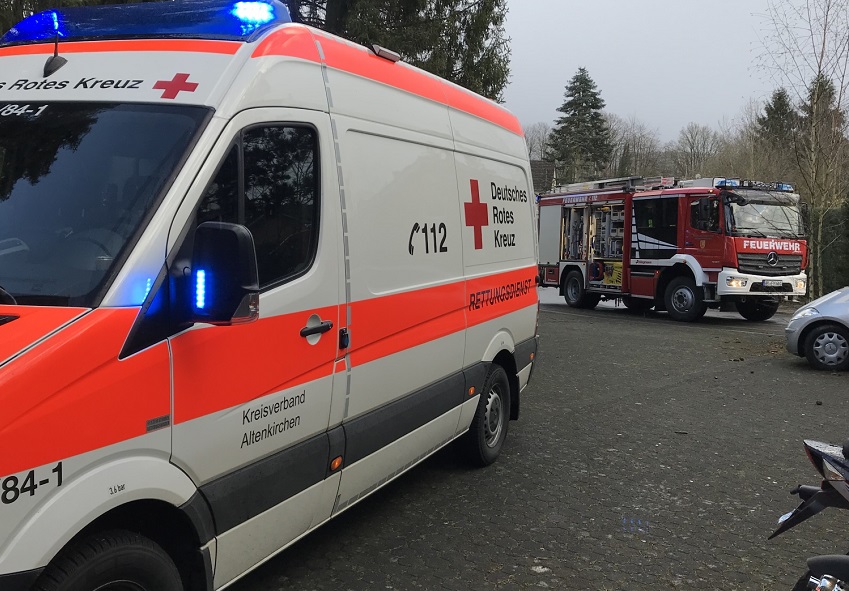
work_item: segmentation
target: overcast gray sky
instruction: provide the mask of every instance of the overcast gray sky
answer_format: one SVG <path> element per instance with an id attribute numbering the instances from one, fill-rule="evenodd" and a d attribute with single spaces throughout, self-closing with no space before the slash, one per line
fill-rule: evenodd
<path id="1" fill-rule="evenodd" d="M 769 0 L 508 0 L 506 31 L 511 40 L 511 81 L 505 92 L 505 106 L 518 116 L 523 126 L 539 122 L 553 124 L 559 114 L 556 110 L 564 101 L 565 86 L 580 67 L 586 67 L 606 102 L 606 110 L 625 118 L 635 117 L 659 133 L 663 142 L 677 138 L 679 130 L 691 121 L 716 128 L 721 121 L 736 119 L 750 99 L 767 100 L 776 85 L 758 64 L 764 53 L 763 40 L 771 30 L 766 15 Z"/>

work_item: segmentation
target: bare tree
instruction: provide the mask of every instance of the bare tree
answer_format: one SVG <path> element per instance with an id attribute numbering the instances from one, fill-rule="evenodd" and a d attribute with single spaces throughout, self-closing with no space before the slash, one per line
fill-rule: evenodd
<path id="1" fill-rule="evenodd" d="M 548 139 L 551 133 L 552 127 L 549 123 L 539 122 L 530 125 L 524 128 L 525 139 L 529 154 L 530 160 L 544 160 L 548 148 Z"/>
<path id="2" fill-rule="evenodd" d="M 633 173 L 642 176 L 666 174 L 660 167 L 659 157 L 661 152 L 661 144 L 658 131 L 650 128 L 644 123 L 633 117 L 628 120 L 625 133 L 630 147 L 630 154 Z"/>
<path id="3" fill-rule="evenodd" d="M 719 151 L 721 139 L 718 133 L 709 127 L 691 122 L 680 131 L 678 139 L 674 146 L 675 154 L 674 153 L 676 169 L 679 175 L 685 178 L 692 178 L 698 175 L 705 175 L 709 173 L 707 167 L 711 160 Z"/>
<path id="4" fill-rule="evenodd" d="M 769 19 L 777 34 L 769 37 L 765 62 L 802 108 L 801 128 L 796 137 L 795 156 L 803 195 L 810 205 L 811 243 L 809 270 L 811 277 L 810 294 L 815 297 L 822 294 L 825 274 L 824 255 L 832 241 L 827 230 L 828 221 L 846 204 L 847 189 L 846 102 L 849 83 L 849 0 L 772 0 L 769 7 Z"/>

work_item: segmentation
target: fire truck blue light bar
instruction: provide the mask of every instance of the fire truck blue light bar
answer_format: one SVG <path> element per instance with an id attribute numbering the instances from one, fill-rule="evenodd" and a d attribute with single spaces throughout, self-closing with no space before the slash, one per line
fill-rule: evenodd
<path id="1" fill-rule="evenodd" d="M 287 6 L 277 0 L 234 1 L 230 0 L 179 0 L 168 2 L 156 2 L 118 5 L 65 8 L 40 12 L 21 21 L 0 38 L 0 46 L 58 41 L 122 39 L 145 38 L 174 38 L 227 40 L 251 42 L 264 32 L 280 24 L 292 22 Z"/>

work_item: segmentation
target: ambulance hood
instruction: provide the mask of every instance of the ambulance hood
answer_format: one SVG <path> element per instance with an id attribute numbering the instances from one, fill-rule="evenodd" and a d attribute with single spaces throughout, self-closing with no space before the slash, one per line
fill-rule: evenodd
<path id="1" fill-rule="evenodd" d="M 87 309 L 77 308 L 22 306 L 0 305 L 0 369 L 15 357 L 51 336 L 86 313 Z"/>

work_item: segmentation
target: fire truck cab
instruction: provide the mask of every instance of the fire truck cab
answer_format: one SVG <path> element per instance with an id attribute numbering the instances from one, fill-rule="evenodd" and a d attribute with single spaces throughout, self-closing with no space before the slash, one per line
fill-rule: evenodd
<path id="1" fill-rule="evenodd" d="M 806 293 L 807 244 L 804 240 L 800 198 L 791 185 L 724 178 L 677 180 L 671 177 L 629 177 L 566 185 L 553 193 L 539 196 L 540 285 L 558 288 L 570 306 L 591 309 L 603 299 L 621 299 L 625 306 L 638 311 L 665 310 L 678 321 L 694 321 L 703 316 L 708 308 L 735 308 L 746 319 L 759 322 L 775 315 L 781 299 Z"/>

